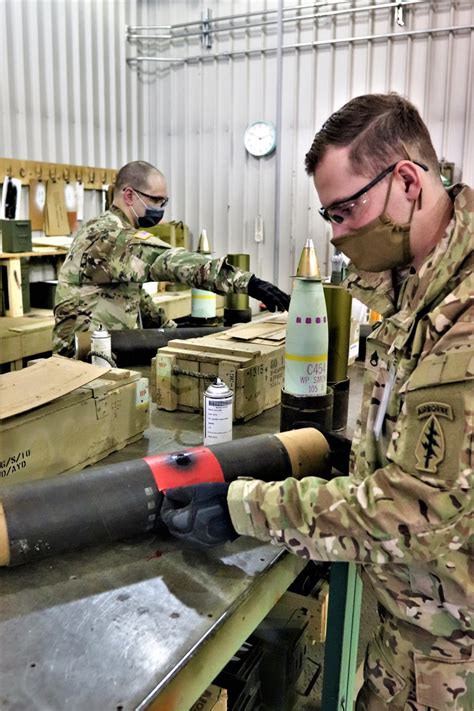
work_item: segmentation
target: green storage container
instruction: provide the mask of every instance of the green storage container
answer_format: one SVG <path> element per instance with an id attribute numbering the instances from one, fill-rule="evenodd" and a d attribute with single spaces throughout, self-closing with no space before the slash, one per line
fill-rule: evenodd
<path id="1" fill-rule="evenodd" d="M 27 252 L 32 251 L 32 243 L 31 222 L 28 220 L 0 220 L 0 239 L 1 251 L 7 253 Z"/>

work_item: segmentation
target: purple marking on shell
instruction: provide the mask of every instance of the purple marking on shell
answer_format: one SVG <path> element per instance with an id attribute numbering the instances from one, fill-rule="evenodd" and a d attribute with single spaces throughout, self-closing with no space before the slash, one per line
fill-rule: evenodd
<path id="1" fill-rule="evenodd" d="M 301 317 L 297 316 L 296 319 L 296 323 L 301 323 Z"/>
<path id="2" fill-rule="evenodd" d="M 312 318 L 310 317 L 306 317 L 305 319 L 305 323 L 307 324 L 311 324 L 312 320 Z"/>
<path id="3" fill-rule="evenodd" d="M 316 317 L 315 321 L 316 321 L 317 324 L 321 323 L 321 319 L 320 317 Z"/>

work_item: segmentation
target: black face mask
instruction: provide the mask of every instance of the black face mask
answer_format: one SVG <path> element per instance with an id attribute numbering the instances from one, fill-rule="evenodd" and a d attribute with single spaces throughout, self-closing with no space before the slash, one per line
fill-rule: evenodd
<path id="1" fill-rule="evenodd" d="M 138 226 L 145 228 L 154 226 L 158 224 L 162 219 L 164 215 L 164 209 L 160 208 L 155 208 L 147 207 L 143 216 L 137 218 Z"/>
<path id="2" fill-rule="evenodd" d="M 132 210 L 137 218 L 137 223 L 139 227 L 146 228 L 152 227 L 158 224 L 162 219 L 164 215 L 164 208 L 155 208 L 147 206 L 141 198 L 137 195 L 138 198 L 142 203 L 145 207 L 145 214 L 139 217 L 135 211 L 136 210 Z"/>

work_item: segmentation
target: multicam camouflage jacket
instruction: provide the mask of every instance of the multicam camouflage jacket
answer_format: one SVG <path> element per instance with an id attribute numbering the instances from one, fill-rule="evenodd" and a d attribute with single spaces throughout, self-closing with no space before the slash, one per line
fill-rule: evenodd
<path id="1" fill-rule="evenodd" d="M 409 271 L 395 298 L 390 274 L 349 274 L 347 285 L 351 292 L 385 317 L 369 338 L 362 409 L 353 444 L 352 476 L 336 478 L 328 482 L 318 477 L 272 483 L 240 479 L 229 486 L 228 504 L 236 531 L 278 544 L 306 558 L 360 563 L 384 609 L 401 624 L 462 644 L 472 644 L 470 610 L 473 589 L 468 570 L 473 504 L 472 446 L 474 431 L 474 309 L 473 300 L 474 190 L 457 185 L 453 218 L 444 236 L 416 273 Z"/>
<path id="2" fill-rule="evenodd" d="M 141 288 L 144 282 L 157 281 L 174 281 L 222 294 L 230 292 L 246 292 L 251 273 L 239 270 L 227 263 L 226 258 L 212 259 L 206 255 L 189 252 L 181 248 L 172 248 L 165 242 L 143 230 L 135 230 L 118 207 L 112 206 L 110 210 L 83 225 L 73 239 L 69 252 L 59 274 L 54 313 L 53 351 L 69 356 L 74 355 L 74 334 L 79 331 L 94 330 L 101 325 L 108 329 L 133 329 L 137 327 L 140 307 L 150 317 L 160 312 Z"/>

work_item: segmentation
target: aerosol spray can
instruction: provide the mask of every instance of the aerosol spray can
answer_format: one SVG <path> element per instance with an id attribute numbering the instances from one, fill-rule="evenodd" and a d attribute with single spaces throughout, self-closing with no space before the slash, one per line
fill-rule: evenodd
<path id="1" fill-rule="evenodd" d="M 224 382 L 217 378 L 215 383 L 211 384 L 204 393 L 204 445 L 218 444 L 232 440 L 233 404 L 233 392 L 228 388 Z"/>
<path id="2" fill-rule="evenodd" d="M 91 339 L 91 351 L 104 354 L 110 358 L 112 358 L 111 343 L 111 337 L 108 331 L 101 327 L 93 332 Z M 92 365 L 105 366 L 110 366 L 109 362 L 100 356 L 92 355 L 91 359 Z"/>

